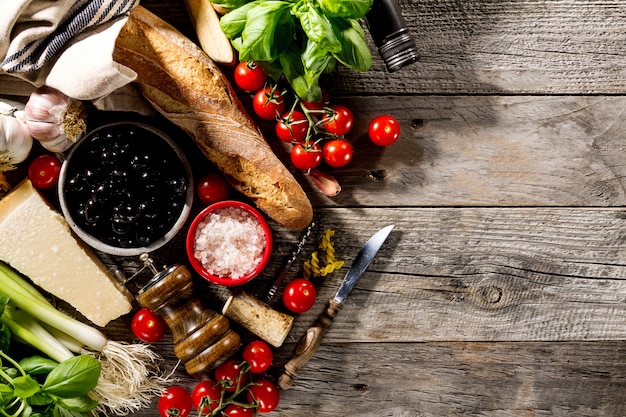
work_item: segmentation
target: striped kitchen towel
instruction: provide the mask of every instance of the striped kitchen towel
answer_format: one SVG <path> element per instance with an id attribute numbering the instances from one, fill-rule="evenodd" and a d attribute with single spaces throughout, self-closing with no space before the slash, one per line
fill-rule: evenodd
<path id="1" fill-rule="evenodd" d="M 110 89 L 118 87 L 132 80 L 134 76 L 132 72 L 112 62 L 112 51 L 116 37 L 131 9 L 138 4 L 140 0 L 13 0 L 4 2 L 0 16 L 0 71 L 26 80 L 37 86 L 45 84 L 56 88 L 73 97 L 81 99 L 91 99 L 108 94 Z"/>

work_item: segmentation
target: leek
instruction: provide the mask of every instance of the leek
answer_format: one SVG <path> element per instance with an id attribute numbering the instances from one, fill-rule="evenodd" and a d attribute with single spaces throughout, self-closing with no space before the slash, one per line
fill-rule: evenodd
<path id="1" fill-rule="evenodd" d="M 9 329 L 14 337 L 20 342 L 34 347 L 52 359 L 59 363 L 74 356 L 75 355 L 56 338 L 49 333 L 40 323 L 31 316 L 22 310 L 18 310 L 8 305 L 0 319 Z"/>
<path id="2" fill-rule="evenodd" d="M 111 411 L 118 415 L 125 415 L 150 405 L 152 398 L 161 393 L 164 385 L 169 383 L 168 379 L 158 374 L 159 356 L 150 349 L 149 345 L 141 344 L 128 344 L 109 340 L 101 331 L 58 310 L 33 286 L 8 265 L 0 261 L 0 295 L 6 295 L 19 310 L 36 320 L 56 338 L 59 345 L 67 344 L 71 350 L 78 354 L 89 354 L 101 361 L 102 369 L 98 384 L 93 391 L 102 411 Z M 32 344 L 36 349 L 38 344 Z"/>

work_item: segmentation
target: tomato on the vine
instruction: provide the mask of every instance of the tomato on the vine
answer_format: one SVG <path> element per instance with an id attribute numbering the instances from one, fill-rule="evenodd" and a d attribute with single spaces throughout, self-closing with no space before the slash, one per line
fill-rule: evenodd
<path id="1" fill-rule="evenodd" d="M 243 90 L 250 92 L 258 90 L 265 85 L 267 79 L 267 75 L 257 63 L 253 61 L 240 62 L 235 68 L 234 77 L 235 83 Z"/>
<path id="2" fill-rule="evenodd" d="M 286 285 L 283 291 L 283 296 L 282 296 L 284 305 L 291 311 L 295 313 L 302 313 L 309 310 L 314 304 L 316 300 L 317 292 L 315 287 L 308 279 L 302 278 L 295 278 Z"/>
<path id="3" fill-rule="evenodd" d="M 352 111 L 347 107 L 343 105 L 332 105 L 329 110 L 325 112 L 322 121 L 322 123 L 327 132 L 337 135 L 345 135 L 352 129 L 354 122 L 354 117 Z"/>
<path id="4" fill-rule="evenodd" d="M 285 101 L 283 96 L 279 90 L 273 87 L 267 86 L 262 88 L 255 93 L 253 101 L 253 109 L 256 114 L 263 119 L 268 120 L 273 120 L 277 118 L 277 116 L 283 113 L 285 106 Z"/>
<path id="5" fill-rule="evenodd" d="M 44 154 L 34 158 L 29 165 L 28 172 L 28 176 L 33 185 L 37 188 L 42 189 L 48 189 L 53 187 L 57 184 L 61 168 L 61 163 L 55 156 L 48 154 Z"/>
<path id="6" fill-rule="evenodd" d="M 254 417 L 256 413 L 254 407 L 243 407 L 242 405 L 234 404 L 230 404 L 222 410 L 222 416 L 227 417 Z"/>
<path id="7" fill-rule="evenodd" d="M 249 343 L 243 348 L 242 357 L 250 366 L 250 372 L 255 373 L 261 373 L 269 369 L 273 361 L 273 352 L 268 344 L 261 340 L 256 340 Z"/>
<path id="8" fill-rule="evenodd" d="M 248 373 L 243 370 L 240 362 L 234 359 L 230 359 L 217 367 L 214 372 L 216 381 L 224 386 L 225 391 L 229 392 L 233 392 L 237 390 L 238 386 L 240 387 L 246 384 L 248 380 Z"/>
<path id="9" fill-rule="evenodd" d="M 280 140 L 288 143 L 295 142 L 302 142 L 305 140 L 309 127 L 309 122 L 306 116 L 303 112 L 296 110 L 283 113 L 276 123 L 276 133 Z"/>
<path id="10" fill-rule="evenodd" d="M 134 335 L 143 342 L 152 343 L 159 341 L 165 334 L 167 330 L 167 325 L 162 317 L 147 308 L 142 308 L 136 312 L 131 322 L 131 329 Z"/>
<path id="11" fill-rule="evenodd" d="M 368 136 L 373 143 L 380 146 L 388 146 L 394 143 L 398 138 L 400 134 L 400 126 L 398 122 L 394 117 L 387 115 L 381 115 L 374 118 L 370 123 L 368 129 Z"/>
<path id="12" fill-rule="evenodd" d="M 157 405 L 159 413 L 162 417 L 185 417 L 189 415 L 193 407 L 191 395 L 182 386 L 175 385 L 165 389 L 159 398 Z"/>
<path id="13" fill-rule="evenodd" d="M 257 408 L 260 413 L 265 413 L 270 412 L 276 409 L 280 400 L 280 394 L 276 385 L 272 382 L 265 379 L 257 380 L 249 389 L 247 395 L 248 401 L 257 405 Z"/>
<path id="14" fill-rule="evenodd" d="M 312 169 L 318 166 L 322 159 L 322 148 L 317 144 L 312 144 L 307 149 L 306 145 L 297 142 L 292 148 L 290 156 L 292 162 L 298 169 L 305 170 Z"/>
<path id="15" fill-rule="evenodd" d="M 193 404 L 196 410 L 200 411 L 201 415 L 206 415 L 215 410 L 220 405 L 221 395 L 221 386 L 209 379 L 206 379 L 199 382 L 194 388 L 191 395 Z"/>
<path id="16" fill-rule="evenodd" d="M 323 88 L 322 89 L 322 97 L 320 101 L 316 102 L 311 102 L 302 100 L 301 103 L 306 109 L 311 110 L 321 110 L 328 106 L 330 103 L 330 96 L 327 90 Z"/>
<path id="17" fill-rule="evenodd" d="M 349 163 L 352 159 L 353 154 L 353 150 L 350 144 L 345 139 L 334 139 L 325 143 L 323 147 L 323 160 L 330 166 L 336 168 L 342 167 Z"/>
<path id="18" fill-rule="evenodd" d="M 196 188 L 199 199 L 205 204 L 209 204 L 224 200 L 230 195 L 231 186 L 223 175 L 216 173 L 209 173 L 202 177 L 198 182 Z"/>

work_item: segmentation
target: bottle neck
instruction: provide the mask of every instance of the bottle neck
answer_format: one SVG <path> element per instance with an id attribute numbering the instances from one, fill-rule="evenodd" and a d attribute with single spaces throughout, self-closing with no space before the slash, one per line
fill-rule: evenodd
<path id="1" fill-rule="evenodd" d="M 389 72 L 397 71 L 405 66 L 415 62 L 419 59 L 415 43 L 408 29 L 400 8 L 396 0 L 375 0 L 365 19 L 367 24 L 368 29 Z"/>

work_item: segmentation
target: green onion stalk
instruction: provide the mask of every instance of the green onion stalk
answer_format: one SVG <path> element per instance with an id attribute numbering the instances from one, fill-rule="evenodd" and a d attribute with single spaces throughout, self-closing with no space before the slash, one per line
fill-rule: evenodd
<path id="1" fill-rule="evenodd" d="M 9 307 L 0 318 L 7 326 L 17 340 L 29 344 L 57 362 L 61 362 L 77 354 L 88 354 L 100 361 L 102 366 L 100 377 L 97 385 L 92 392 L 94 398 L 100 404 L 95 412 L 112 412 L 117 415 L 126 415 L 150 405 L 152 398 L 161 393 L 164 386 L 169 383 L 168 378 L 159 374 L 159 363 L 160 357 L 145 344 L 131 344 L 110 340 L 98 329 L 69 316 L 57 309 L 32 285 L 5 263 L 0 261 L 0 294 L 10 298 Z"/>

